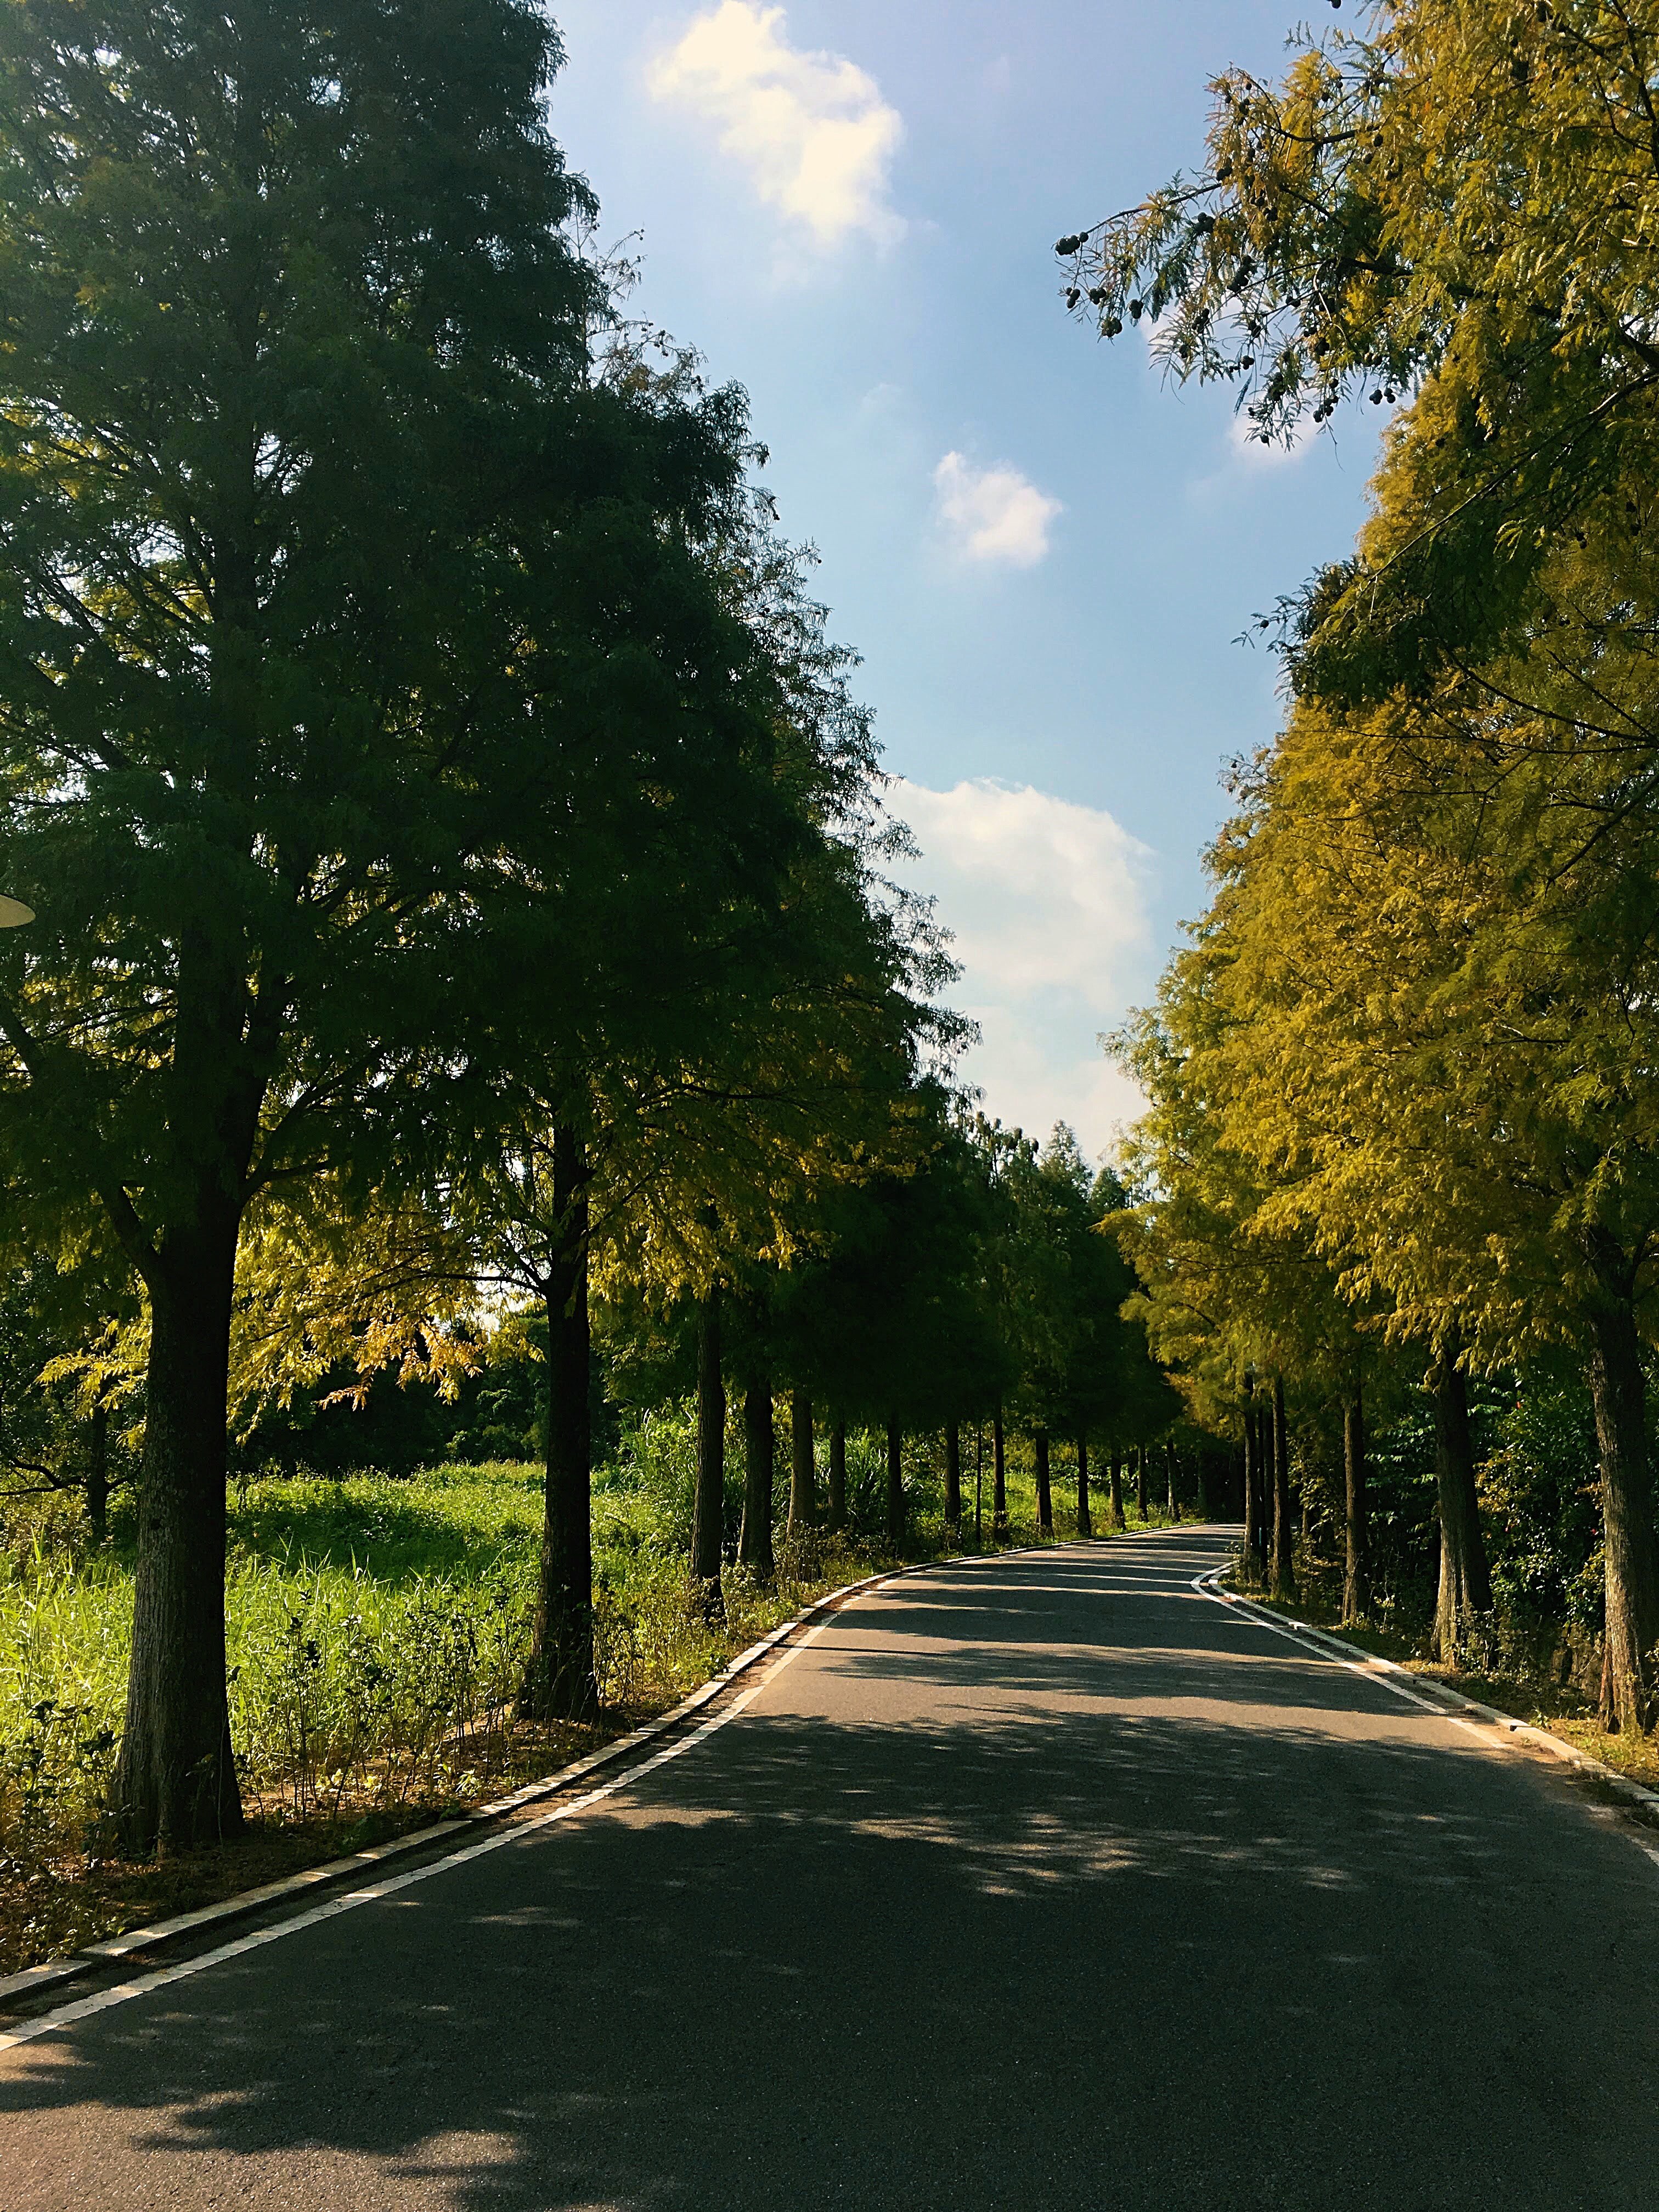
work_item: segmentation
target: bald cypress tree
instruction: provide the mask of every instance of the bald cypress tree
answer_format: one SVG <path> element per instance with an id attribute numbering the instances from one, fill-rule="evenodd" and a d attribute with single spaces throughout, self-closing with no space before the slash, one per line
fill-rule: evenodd
<path id="1" fill-rule="evenodd" d="M 113 0 L 70 9 L 23 0 L 0 11 L 0 856 L 40 921 L 0 970 L 3 1169 L 38 1221 L 70 1237 L 99 1208 L 146 1291 L 151 1324 L 131 1675 L 117 1787 L 132 1849 L 233 1832 L 240 1816 L 227 1722 L 222 1605 L 227 1352 L 238 1245 L 247 1213 L 325 1170 L 366 1184 L 409 1171 L 447 1097 L 535 1035 L 580 1021 L 629 880 L 616 859 L 692 771 L 716 804 L 744 675 L 693 556 L 703 511 L 729 496 L 741 465 L 724 401 L 653 408 L 594 375 L 591 342 L 605 304 L 568 239 L 586 197 L 545 131 L 544 99 L 559 52 L 545 16 L 519 0 L 180 0 L 165 9 Z"/>

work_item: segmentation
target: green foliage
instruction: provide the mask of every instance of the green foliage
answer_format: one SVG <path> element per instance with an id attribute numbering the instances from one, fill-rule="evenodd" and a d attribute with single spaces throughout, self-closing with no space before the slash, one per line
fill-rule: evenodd
<path id="1" fill-rule="evenodd" d="M 694 1404 L 682 1401 L 646 1411 L 623 1438 L 618 1455 L 597 1478 L 595 1524 L 598 1540 L 619 1550 L 648 1548 L 682 1559 L 690 1550 L 696 1472 L 696 1419 Z M 727 1471 L 727 1517 L 741 1504 L 741 1483 L 730 1463 Z"/>
<path id="2" fill-rule="evenodd" d="M 1589 1637 L 1600 1631 L 1603 1565 L 1595 1478 L 1596 1447 L 1593 1409 L 1582 1382 L 1540 1375 L 1513 1392 L 1498 1413 L 1492 1451 L 1483 1469 L 1482 1502 L 1494 1532 L 1493 1593 L 1509 1611 L 1567 1623 Z"/>
<path id="3" fill-rule="evenodd" d="M 406 1481 L 360 1475 L 333 1482 L 306 1478 L 250 1482 L 235 1486 L 229 1511 L 229 1539 L 233 1557 L 287 1572 L 312 1569 L 343 1570 L 391 1586 L 430 1578 L 478 1579 L 519 1555 L 539 1532 L 542 1480 L 534 1470 L 517 1462 L 495 1464 L 439 1466 Z"/>
<path id="4" fill-rule="evenodd" d="M 883 1042 L 908 1039 L 909 949 L 877 919 L 855 843 L 823 833 L 860 808 L 869 748 L 780 554 L 757 558 L 745 404 L 678 362 L 653 374 L 579 236 L 593 205 L 547 133 L 544 105 L 560 48 L 545 15 L 519 0 L 149 9 L 116 0 L 74 9 L 19 0 L 0 28 L 0 307 L 9 334 L 0 413 L 0 862 L 38 914 L 27 953 L 0 954 L 0 1170 L 14 1242 L 142 1283 L 148 1308 L 146 1449 L 143 1501 L 144 1589 L 170 1550 L 211 1559 L 222 1466 L 217 1350 L 237 1321 L 237 1379 L 259 1411 L 347 1359 L 440 1367 L 473 1275 L 454 1197 L 521 1126 L 525 1094 L 546 1105 L 613 1067 L 627 1099 L 675 1090 L 675 1055 L 697 1024 L 724 1036 L 701 994 L 749 948 L 800 939 L 814 959 L 775 961 L 802 1031 L 816 981 L 855 970 Z M 179 1688 L 187 1642 L 216 1670 L 218 1592 L 190 1576 L 190 1632 L 139 1666 L 122 1784 L 135 1837 L 190 1819 L 175 1778 L 196 1769 L 216 1716 Z M 843 957 L 859 933 L 880 941 L 862 967 Z"/>
<path id="5" fill-rule="evenodd" d="M 771 1338 L 781 1372 L 842 1421 L 922 1429 L 989 1408 L 1012 1369 L 1010 1352 L 987 1294 L 986 1238 L 994 1232 L 994 1208 L 982 1163 L 959 1131 L 944 1120 L 935 1103 L 920 1133 L 919 1158 L 906 1170 L 869 1177 L 823 1208 L 811 1246 L 768 1286 Z"/>

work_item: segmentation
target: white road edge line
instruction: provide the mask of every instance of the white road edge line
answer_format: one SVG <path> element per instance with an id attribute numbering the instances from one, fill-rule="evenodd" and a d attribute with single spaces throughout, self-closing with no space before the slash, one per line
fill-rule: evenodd
<path id="1" fill-rule="evenodd" d="M 1516 1751 L 1529 1748 L 1533 1741 L 1583 1771 L 1608 1777 L 1645 1803 L 1651 1795 L 1629 1784 L 1613 1769 L 1558 1743 L 1544 1732 L 1506 1716 L 1492 1713 L 1492 1719 L 1506 1722 L 1510 1734 L 1498 1734 L 1447 1710 L 1443 1704 L 1422 1698 L 1389 1678 L 1391 1673 L 1403 1672 L 1391 1662 L 1380 1658 L 1369 1664 L 1346 1658 L 1328 1644 L 1317 1642 L 1265 1615 L 1261 1610 L 1214 1586 L 1224 1567 L 1217 1567 L 1193 1578 L 1190 1586 L 1200 1595 L 1333 1664 L 1339 1665 L 1474 1736 L 1482 1748 Z M 1626 1829 L 1637 1848 L 1659 1868 L 1659 1847 Z"/>
<path id="2" fill-rule="evenodd" d="M 535 1816 L 495 1832 L 475 1844 L 419 1867 L 331 1899 L 308 1911 L 167 1967 L 157 1969 L 69 2004 L 0 2033 L 0 2052 L 35 2039 L 372 1902 L 375 1902 L 504 1847 L 542 1828 L 569 1818 L 622 1791 L 653 1770 L 678 1757 L 739 1716 L 792 1662 L 833 1624 L 839 1613 L 830 1613 L 780 1656 L 753 1686 L 723 1712 L 609 1782 Z"/>
<path id="3" fill-rule="evenodd" d="M 1218 1567 L 1194 1578 L 1190 1585 L 1196 1592 L 1225 1608 L 1242 1614 L 1254 1625 L 1280 1636 L 1330 1663 L 1341 1666 L 1417 1708 L 1449 1719 L 1443 1707 L 1391 1680 L 1387 1675 L 1357 1661 L 1348 1660 L 1286 1626 L 1264 1618 L 1258 1610 L 1243 1607 L 1234 1596 L 1212 1587 L 1213 1578 L 1224 1570 Z"/>

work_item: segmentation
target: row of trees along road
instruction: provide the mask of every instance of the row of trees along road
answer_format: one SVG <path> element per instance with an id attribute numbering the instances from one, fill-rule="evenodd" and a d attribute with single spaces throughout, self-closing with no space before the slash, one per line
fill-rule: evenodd
<path id="1" fill-rule="evenodd" d="M 1436 1408 L 1441 1531 L 1440 1641 L 1451 1646 L 1489 1596 L 1468 1445 L 1468 1379 L 1578 1365 L 1594 1406 L 1604 1568 L 1603 1720 L 1639 1730 L 1659 1718 L 1659 1571 L 1648 1407 L 1659 1208 L 1656 928 L 1659 917 L 1659 577 L 1653 540 L 1659 409 L 1651 311 L 1659 224 L 1650 89 L 1659 75 L 1659 8 L 1628 0 L 1566 0 L 1520 9 L 1487 0 L 1391 0 L 1359 30 L 1304 35 L 1282 82 L 1231 71 L 1216 79 L 1206 160 L 1136 208 L 1060 242 L 1072 309 L 1109 337 L 1145 319 L 1173 374 L 1232 382 L 1253 434 L 1269 442 L 1326 421 L 1350 394 L 1395 409 L 1358 545 L 1273 616 L 1288 681 L 1289 716 L 1277 746 L 1236 770 L 1237 812 L 1211 854 L 1215 898 L 1151 1010 L 1120 1042 L 1152 1101 L 1140 1134 L 1139 1259 L 1155 1338 L 1237 1421 L 1258 1375 L 1346 1401 L 1349 1609 L 1365 1607 L 1364 1401 L 1426 1376 Z M 1253 1462 L 1283 1459 L 1256 1438 L 1259 1389 L 1249 1399 Z"/>
<path id="2" fill-rule="evenodd" d="M 908 1156 L 908 1091 L 945 1024 L 926 1002 L 939 963 L 917 915 L 872 896 L 872 759 L 799 577 L 745 481 L 753 453 L 741 398 L 638 343 L 581 237 L 592 206 L 544 128 L 556 38 L 540 12 L 516 4 L 57 8 L 23 2 L 0 23 L 6 407 L 0 454 L 4 874 L 41 916 L 3 979 L 4 1166 L 17 1238 L 141 1286 L 148 1334 L 134 1650 L 117 1790 L 130 1846 L 234 1830 L 240 1810 L 225 1707 L 222 1607 L 227 1394 L 234 1326 L 274 1339 L 295 1252 L 337 1252 L 341 1289 L 364 1292 L 378 1254 L 384 1350 L 411 1280 L 454 1269 L 475 1237 L 548 1300 L 558 1362 L 574 1358 L 589 1188 L 641 1192 L 672 1222 L 724 1098 L 750 1100 L 757 1155 L 791 1149 L 802 1091 L 830 1065 L 841 1100 L 815 1129 L 814 1173 Z M 696 1236 L 665 1230 L 648 1243 L 662 1269 L 698 1266 Z M 548 1587 L 577 1540 L 550 1485 Z"/>
<path id="3" fill-rule="evenodd" d="M 945 1432 L 946 1524 L 962 1521 L 961 1431 L 969 1421 L 989 1421 L 994 1432 L 993 1527 L 1006 1525 L 1002 1474 L 1004 1427 L 1017 1422 L 1033 1441 L 1038 1528 L 1054 1528 L 1046 1468 L 1051 1431 L 1075 1448 L 1081 1528 L 1089 1528 L 1089 1443 L 1115 1455 L 1170 1425 L 1180 1404 L 1148 1357 L 1141 1328 L 1120 1316 L 1132 1279 L 1115 1243 L 1099 1226 L 1122 1208 L 1122 1189 L 1109 1170 L 1092 1179 L 1069 1132 L 1061 1127 L 1041 1152 L 1020 1133 L 977 1118 L 943 1128 L 918 1172 L 874 1178 L 836 1194 L 830 1208 L 804 1225 L 793 1265 L 750 1271 L 732 1299 L 732 1342 L 747 1400 L 765 1407 L 778 1377 L 791 1388 L 797 1439 L 809 1433 L 813 1406 L 823 1407 L 832 1423 L 829 1520 L 837 1526 L 846 1504 L 837 1488 L 844 1431 L 849 1422 L 884 1430 L 888 1441 L 887 1538 L 898 1545 L 906 1533 L 900 1444 L 908 1433 Z M 797 1451 L 790 1522 L 817 1513 L 811 1458 Z M 764 1547 L 769 1516 L 760 1488 L 750 1494 L 745 1543 Z M 719 1467 L 706 1455 L 702 1472 L 710 1517 L 719 1494 Z M 769 1483 L 769 1465 L 759 1435 L 749 1461 Z M 748 1565 L 770 1564 L 763 1549 L 744 1549 Z"/>
<path id="4" fill-rule="evenodd" d="M 1000 1413 L 1109 1449 L 1166 1425 L 1173 1408 L 1121 1305 L 1123 1261 L 1091 1224 L 1121 1200 L 1076 1158 L 973 1122 L 949 1085 L 963 1025 L 935 1002 L 951 971 L 928 914 L 881 879 L 901 833 L 884 819 L 870 727 L 763 494 L 744 400 L 624 314 L 627 273 L 589 249 L 596 209 L 545 128 L 557 34 L 524 0 L 234 0 L 228 6 L 16 0 L 0 12 L 0 877 L 40 918 L 0 951 L 0 1157 L 14 1323 L 58 1344 L 53 1373 L 98 1438 L 124 1394 L 142 1418 L 135 1619 L 116 1809 L 132 1851 L 235 1832 L 241 1818 L 224 1681 L 227 1431 L 325 1375 L 456 1376 L 482 1329 L 538 1315 L 549 1401 L 545 1532 L 527 1711 L 581 1716 L 594 1699 L 588 1505 L 591 1329 L 699 1345 L 705 1459 L 692 1567 L 717 1604 L 724 1381 L 734 1361 L 760 1448 L 774 1387 L 891 1437 L 890 1530 L 903 1527 L 897 1441 L 907 1429 Z M 764 1572 L 772 1509 L 757 1493 L 744 1552 Z M 797 1517 L 818 1511 L 810 1453 L 797 1466 Z"/>

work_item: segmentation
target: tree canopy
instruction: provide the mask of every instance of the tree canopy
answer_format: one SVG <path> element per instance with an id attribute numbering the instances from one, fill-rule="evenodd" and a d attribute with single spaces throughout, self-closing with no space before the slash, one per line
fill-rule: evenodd
<path id="1" fill-rule="evenodd" d="M 1148 1313 L 1166 1349 L 1222 1371 L 1249 1351 L 1307 1375 L 1364 1341 L 1416 1347 L 1437 1376 L 1443 1464 L 1467 1452 L 1459 1377 L 1570 1353 L 1581 1360 L 1596 1412 L 1606 1560 L 1606 1717 L 1650 1724 L 1659 1591 L 1643 1361 L 1653 1340 L 1654 1142 L 1645 1082 L 1655 872 L 1653 595 L 1646 539 L 1655 417 L 1649 269 L 1658 199 L 1649 112 L 1658 15 L 1594 0 L 1516 10 L 1486 0 L 1394 0 L 1358 32 L 1303 33 L 1279 84 L 1231 70 L 1215 78 L 1206 161 L 1127 211 L 1060 240 L 1070 307 L 1109 337 L 1150 319 L 1154 349 L 1176 377 L 1231 381 L 1256 436 L 1288 438 L 1363 392 L 1394 414 L 1356 552 L 1280 604 L 1289 712 L 1277 746 L 1237 770 L 1238 811 L 1212 851 L 1212 904 L 1122 1049 L 1152 1100 L 1139 1137 L 1141 1266 Z"/>

